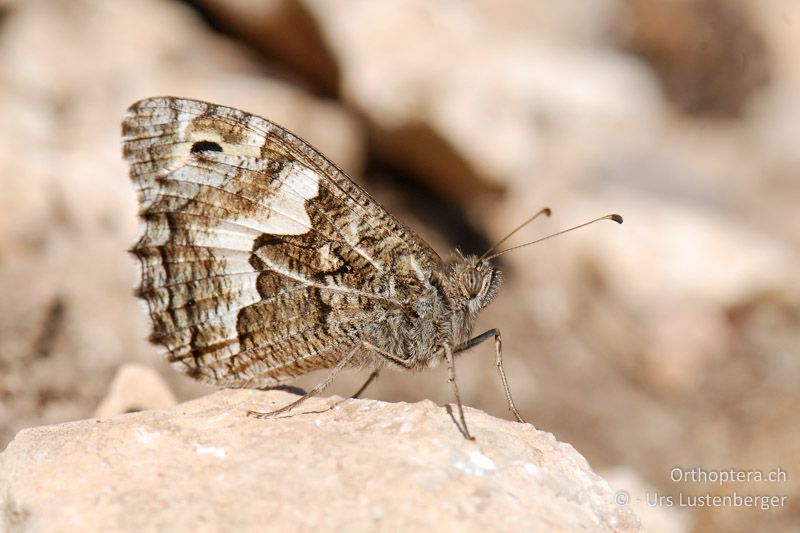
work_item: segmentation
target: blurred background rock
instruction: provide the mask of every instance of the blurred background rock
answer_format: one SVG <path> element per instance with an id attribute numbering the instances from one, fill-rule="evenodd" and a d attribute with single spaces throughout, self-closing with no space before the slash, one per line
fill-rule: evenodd
<path id="1" fill-rule="evenodd" d="M 755 508 L 644 509 L 639 515 L 660 531 L 787 531 L 800 521 L 800 66 L 800 4 L 793 0 L 596 0 L 592 2 L 390 0 L 6 0 L 0 3 L 0 447 L 23 427 L 91 416 L 123 363 L 142 363 L 157 369 L 181 400 L 213 390 L 172 372 L 145 338 L 147 324 L 131 292 L 135 265 L 125 251 L 137 238 L 136 199 L 119 152 L 119 123 L 124 109 L 137 98 L 165 94 L 211 100 L 265 116 L 299 133 L 369 189 L 379 201 L 447 255 L 453 247 L 478 253 L 545 204 L 555 213 L 514 238 L 515 244 L 613 211 L 625 215 L 625 225 L 599 224 L 501 258 L 507 280 L 496 302 L 480 317 L 478 330 L 501 327 L 510 385 L 527 420 L 572 444 L 615 483 L 644 500 L 648 494 L 788 494 L 787 505 L 766 511 Z M 459 358 L 459 381 L 465 402 L 500 417 L 508 416 L 488 343 Z M 452 401 L 443 368 L 420 375 L 386 374 L 366 394 L 378 399 Z M 671 481 L 674 468 L 786 470 L 786 482 L 717 484 Z M 331 391 L 347 395 L 364 377 L 350 374 Z M 298 384 L 311 385 L 321 376 L 313 374 Z"/>

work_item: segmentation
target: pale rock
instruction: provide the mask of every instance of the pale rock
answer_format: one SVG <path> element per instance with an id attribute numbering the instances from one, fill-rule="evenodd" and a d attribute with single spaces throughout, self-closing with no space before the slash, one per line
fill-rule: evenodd
<path id="1" fill-rule="evenodd" d="M 608 189 L 590 196 L 576 196 L 566 217 L 578 221 L 578 212 L 598 214 L 612 206 L 625 214 L 625 223 L 620 227 L 597 227 L 573 235 L 556 246 L 568 248 L 572 256 L 579 252 L 596 260 L 613 285 L 613 290 L 632 307 L 648 302 L 659 305 L 682 299 L 691 299 L 707 303 L 718 308 L 729 308 L 756 295 L 771 291 L 785 291 L 800 295 L 794 282 L 800 262 L 800 253 L 780 240 L 726 213 L 620 190 Z M 663 287 L 670 287 L 667 299 Z"/>
<path id="2" fill-rule="evenodd" d="M 135 411 L 153 409 L 162 409 L 174 406 L 177 402 L 174 394 L 160 375 L 150 367 L 134 363 L 130 363 L 121 367 L 116 373 L 106 396 L 95 411 L 93 417 L 104 418 Z"/>
<path id="3" fill-rule="evenodd" d="M 108 419 L 95 419 L 23 430 L 0 456 L 0 525 L 9 530 L 141 531 L 146 530 L 195 531 L 251 530 L 382 531 L 412 530 L 491 531 L 641 531 L 638 520 L 628 508 L 615 503 L 610 485 L 592 472 L 585 459 L 570 446 L 529 425 L 498 420 L 471 408 L 465 413 L 477 441 L 466 441 L 445 409 L 427 401 L 411 404 L 332 398 L 312 399 L 288 417 L 261 420 L 245 416 L 248 409 L 267 410 L 292 398 L 288 393 L 228 390 L 165 410 L 140 412 Z"/>
<path id="4" fill-rule="evenodd" d="M 709 0 L 676 1 L 672 0 L 630 0 L 624 3 L 616 26 L 619 33 L 627 34 L 623 39 L 629 48 L 647 61 L 658 74 L 665 96 L 676 109 L 693 116 L 739 117 L 743 115 L 753 97 L 768 83 L 771 76 L 771 58 L 765 44 L 763 35 L 751 14 L 756 3 Z"/>
<path id="5" fill-rule="evenodd" d="M 650 485 L 633 469 L 626 467 L 617 467 L 602 471 L 602 475 L 616 491 L 614 496 L 619 502 L 628 501 L 628 506 L 634 511 L 641 522 L 644 530 L 650 533 L 690 533 L 693 529 L 694 524 L 687 510 L 666 504 L 658 497 L 668 495 L 664 491 L 660 491 Z"/>
<path id="6" fill-rule="evenodd" d="M 600 43 L 595 47 L 576 48 L 558 45 L 538 35 L 535 16 L 526 31 L 507 31 L 503 24 L 484 23 L 494 7 L 485 4 L 409 1 L 400 4 L 389 1 L 360 2 L 349 0 L 307 0 L 303 2 L 319 25 L 339 64 L 342 97 L 367 116 L 374 126 L 376 148 L 387 158 L 411 167 L 414 172 L 430 178 L 431 184 L 444 195 L 466 202 L 480 192 L 530 180 L 541 171 L 544 130 L 593 140 L 611 130 L 620 141 L 639 132 L 660 115 L 659 90 L 649 71 L 638 62 Z"/>
<path id="7" fill-rule="evenodd" d="M 792 237 L 795 244 L 800 244 L 800 212 L 797 208 L 797 200 L 800 194 L 797 177 L 797 169 L 800 164 L 800 153 L 797 149 L 795 140 L 800 136 L 800 70 L 797 59 L 797 52 L 800 46 L 800 33 L 796 30 L 800 22 L 800 3 L 790 0 L 768 0 L 761 2 L 751 2 L 746 5 L 762 28 L 769 47 L 771 71 L 770 83 L 758 96 L 749 110 L 749 120 L 743 125 L 748 135 L 748 151 L 752 152 L 758 163 L 758 171 L 750 174 L 744 183 L 747 187 L 741 194 L 750 201 L 743 202 L 753 218 L 768 222 L 772 231 Z"/>
<path id="8" fill-rule="evenodd" d="M 302 3 L 296 0 L 199 0 L 198 4 L 220 25 L 235 33 L 248 43 L 269 56 L 278 58 L 282 64 L 301 75 L 302 77 L 327 93 L 334 94 L 338 91 L 339 75 L 338 66 L 331 54 L 330 48 L 320 32 L 320 28 Z"/>

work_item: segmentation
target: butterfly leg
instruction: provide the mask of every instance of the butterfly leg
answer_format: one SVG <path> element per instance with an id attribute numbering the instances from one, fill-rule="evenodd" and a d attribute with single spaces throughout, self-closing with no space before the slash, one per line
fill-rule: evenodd
<path id="1" fill-rule="evenodd" d="M 411 368 L 411 361 L 387 352 L 372 344 L 366 341 L 362 341 L 363 346 L 383 357 L 407 369 Z"/>
<path id="2" fill-rule="evenodd" d="M 496 361 L 496 366 L 499 372 L 510 411 L 512 412 L 518 422 L 525 423 L 517 410 L 513 401 L 502 361 L 502 342 L 500 332 L 496 327 L 483 333 L 459 346 L 455 350 L 456 353 L 469 349 L 494 336 L 495 341 Z"/>
<path id="3" fill-rule="evenodd" d="M 357 345 L 345 356 L 339 362 L 325 379 L 299 398 L 274 410 L 266 412 L 253 411 L 251 410 L 247 412 L 248 416 L 261 419 L 273 417 L 277 415 L 288 411 L 299 405 L 310 397 L 315 395 L 322 391 L 330 385 L 335 377 L 350 361 L 357 352 L 360 346 Z"/>
<path id="4" fill-rule="evenodd" d="M 449 380 L 452 385 L 454 392 L 461 422 L 464 435 L 468 440 L 476 440 L 469 432 L 466 422 L 455 377 L 455 370 L 452 351 L 449 346 L 445 346 L 445 351 L 448 364 Z M 410 361 L 389 353 L 363 340 L 364 346 L 374 351 L 380 355 L 406 368 L 412 367 Z"/>
<path id="5" fill-rule="evenodd" d="M 445 345 L 445 353 L 448 365 L 448 381 L 451 383 L 455 397 L 464 435 L 469 440 L 476 440 L 469 432 L 465 418 L 458 388 L 456 380 L 453 353 L 449 345 Z"/>
<path id="6" fill-rule="evenodd" d="M 356 399 L 360 397 L 360 396 L 367 388 L 379 375 L 379 370 L 375 369 L 370 375 L 365 382 L 351 397 L 352 399 Z"/>
<path id="7" fill-rule="evenodd" d="M 455 368 L 453 358 L 453 352 L 449 346 L 445 346 L 445 352 L 448 364 L 449 381 L 452 385 L 455 396 L 464 435 L 468 440 L 476 440 L 469 432 L 463 411 L 463 407 L 455 378 Z M 365 341 L 362 341 L 365 347 L 374 351 L 380 355 L 406 368 L 411 368 L 410 361 L 385 351 Z"/>

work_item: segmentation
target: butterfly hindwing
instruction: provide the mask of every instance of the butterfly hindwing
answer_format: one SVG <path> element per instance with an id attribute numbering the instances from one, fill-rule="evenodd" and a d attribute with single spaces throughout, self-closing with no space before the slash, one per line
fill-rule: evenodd
<path id="1" fill-rule="evenodd" d="M 337 168 L 304 141 L 269 121 L 229 108 L 186 99 L 152 98 L 131 105 L 123 123 L 123 151 L 131 167 L 131 178 L 139 190 L 144 234 L 132 250 L 141 263 L 141 281 L 137 293 L 146 302 L 153 325 L 152 339 L 166 348 L 172 361 L 189 375 L 219 384 L 238 386 L 268 386 L 315 369 L 330 367 L 361 342 L 363 330 L 381 319 L 387 309 L 404 305 L 394 292 L 395 263 L 412 255 L 422 268 L 432 268 L 440 259 L 425 242 L 405 228 Z"/>

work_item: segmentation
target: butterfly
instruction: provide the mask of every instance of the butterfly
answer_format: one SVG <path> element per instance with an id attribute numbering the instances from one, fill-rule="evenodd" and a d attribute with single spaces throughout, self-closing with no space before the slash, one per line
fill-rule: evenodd
<path id="1" fill-rule="evenodd" d="M 225 387 L 270 388 L 317 369 L 332 369 L 327 378 L 295 401 L 268 413 L 250 412 L 260 418 L 288 411 L 329 385 L 340 370 L 350 367 L 370 370 L 369 378 L 356 396 L 385 368 L 420 371 L 446 361 L 463 434 L 471 440 L 455 378 L 454 356 L 486 340 L 494 338 L 496 362 L 510 410 L 518 421 L 524 421 L 513 403 L 502 361 L 501 336 L 497 328 L 473 337 L 475 318 L 496 297 L 503 275 L 491 262 L 496 255 L 456 255 L 444 260 L 423 239 L 407 228 L 317 150 L 289 131 L 265 119 L 232 108 L 184 98 L 156 97 L 135 102 L 126 112 L 122 125 L 123 153 L 138 193 L 144 232 L 131 251 L 140 265 L 140 282 L 135 294 L 145 302 L 152 326 L 150 340 L 164 348 L 172 365 L 194 378 Z M 617 214 L 604 217 L 621 222 Z"/>

